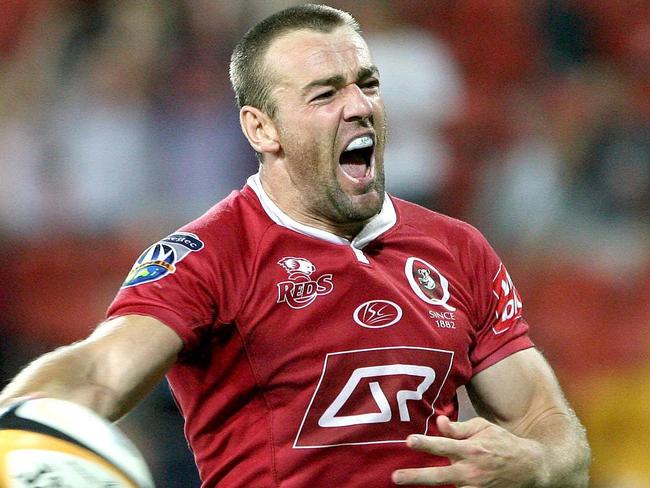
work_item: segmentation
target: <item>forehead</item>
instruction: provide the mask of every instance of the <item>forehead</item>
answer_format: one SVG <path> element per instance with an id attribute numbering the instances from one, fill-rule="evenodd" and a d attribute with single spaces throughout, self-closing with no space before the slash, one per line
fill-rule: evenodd
<path id="1" fill-rule="evenodd" d="M 327 33 L 313 30 L 299 30 L 288 33 L 273 41 L 268 50 L 265 57 L 265 63 L 280 85 L 291 86 L 302 86 L 310 81 L 334 75 L 342 75 L 347 79 L 355 79 L 359 68 L 373 65 L 367 45 L 361 36 L 351 28 L 344 26 Z"/>

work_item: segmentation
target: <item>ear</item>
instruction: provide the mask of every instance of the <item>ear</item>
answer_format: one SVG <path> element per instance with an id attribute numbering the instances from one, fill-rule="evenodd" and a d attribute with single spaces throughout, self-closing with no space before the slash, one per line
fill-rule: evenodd
<path id="1" fill-rule="evenodd" d="M 257 108 L 250 106 L 243 106 L 240 111 L 240 122 L 242 130 L 244 134 L 255 151 L 259 153 L 274 153 L 279 151 L 280 145 L 277 129 L 272 119 L 265 113 Z"/>

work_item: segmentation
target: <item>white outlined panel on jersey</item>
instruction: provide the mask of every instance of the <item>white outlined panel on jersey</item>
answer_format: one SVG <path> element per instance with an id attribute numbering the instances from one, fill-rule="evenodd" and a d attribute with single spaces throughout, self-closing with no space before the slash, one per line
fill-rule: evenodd
<path id="1" fill-rule="evenodd" d="M 396 346 L 335 352 L 326 354 L 320 379 L 297 432 L 293 448 L 322 448 L 339 446 L 405 442 L 407 435 L 415 433 L 427 434 L 430 420 L 434 412 L 434 406 L 446 381 L 452 366 L 454 355 L 453 351 L 411 346 Z"/>

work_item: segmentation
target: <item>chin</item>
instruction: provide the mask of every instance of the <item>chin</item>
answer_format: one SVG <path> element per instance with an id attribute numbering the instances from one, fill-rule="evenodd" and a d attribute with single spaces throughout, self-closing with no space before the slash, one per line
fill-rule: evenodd
<path id="1" fill-rule="evenodd" d="M 353 195 L 349 197 L 349 206 L 344 213 L 344 216 L 350 220 L 361 221 L 370 219 L 381 211 L 383 205 L 384 193 L 373 189 L 366 193 L 359 195 Z"/>

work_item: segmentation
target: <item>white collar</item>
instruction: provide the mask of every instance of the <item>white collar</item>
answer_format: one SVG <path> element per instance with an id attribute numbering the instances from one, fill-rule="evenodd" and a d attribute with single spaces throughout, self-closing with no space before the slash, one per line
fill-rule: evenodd
<path id="1" fill-rule="evenodd" d="M 373 217 L 351 241 L 327 231 L 303 224 L 290 217 L 275 204 L 264 190 L 261 183 L 259 173 L 255 173 L 248 178 L 247 183 L 257 195 L 263 208 L 269 217 L 276 223 L 299 233 L 337 244 L 352 246 L 353 250 L 358 251 L 395 225 L 397 220 L 396 211 L 390 198 L 386 193 L 381 211 Z"/>

